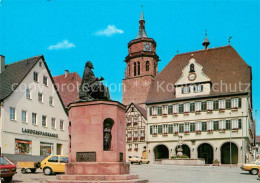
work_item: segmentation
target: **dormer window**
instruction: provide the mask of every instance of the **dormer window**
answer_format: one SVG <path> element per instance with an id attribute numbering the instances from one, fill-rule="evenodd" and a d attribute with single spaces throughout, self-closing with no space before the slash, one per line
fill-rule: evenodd
<path id="1" fill-rule="evenodd" d="M 196 85 L 192 88 L 195 90 L 193 91 L 197 93 L 198 92 L 202 92 L 203 90 L 203 85 Z"/>
<path id="2" fill-rule="evenodd" d="M 185 94 L 190 93 L 190 87 L 188 86 L 186 86 L 182 88 L 182 93 Z"/>

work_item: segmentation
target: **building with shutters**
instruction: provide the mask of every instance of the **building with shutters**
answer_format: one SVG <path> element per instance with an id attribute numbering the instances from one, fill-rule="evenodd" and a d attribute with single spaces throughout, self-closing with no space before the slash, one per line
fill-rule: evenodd
<path id="1" fill-rule="evenodd" d="M 158 66 L 159 58 L 156 52 L 156 43 L 152 38 L 148 38 L 145 29 L 145 21 L 142 11 L 139 23 L 139 31 L 136 38 L 128 43 L 128 51 L 129 53 L 125 59 L 126 65 L 126 72 L 123 81 L 124 90 L 123 93 L 123 103 L 128 106 L 132 105 L 134 111 L 138 111 L 134 106 L 134 103 L 144 108 L 147 112 L 145 136 L 147 157 L 152 162 L 170 158 L 176 155 L 176 148 L 179 139 L 183 139 L 184 143 L 183 149 L 185 154 L 191 158 L 204 158 L 207 164 L 212 164 L 214 160 L 218 160 L 222 164 L 235 164 L 249 161 L 253 159 L 253 150 L 255 134 L 255 124 L 252 115 L 252 69 L 241 57 L 231 45 L 214 48 L 208 48 L 210 43 L 206 35 L 205 39 L 203 43 L 204 49 L 175 55 L 165 68 L 158 74 Z M 134 121 L 135 112 L 131 114 L 127 110 L 128 117 Z M 127 140 L 130 139 L 130 132 L 126 131 Z M 136 152 L 136 155 L 141 155 L 141 153 Z"/>

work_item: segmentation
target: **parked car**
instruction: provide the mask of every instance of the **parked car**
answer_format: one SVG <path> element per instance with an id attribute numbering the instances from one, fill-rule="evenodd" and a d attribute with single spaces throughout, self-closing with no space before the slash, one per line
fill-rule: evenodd
<path id="1" fill-rule="evenodd" d="M 43 173 L 46 175 L 51 175 L 53 173 L 65 173 L 65 164 L 68 163 L 68 155 L 52 155 L 50 156 L 49 156 L 43 160 L 42 159 L 41 165 L 41 169 L 43 169 Z"/>
<path id="2" fill-rule="evenodd" d="M 131 164 L 135 163 L 142 164 L 148 164 L 149 162 L 149 160 L 139 156 L 132 156 L 129 160 Z"/>
<path id="3" fill-rule="evenodd" d="M 241 167 L 241 169 L 245 171 L 249 171 L 249 173 L 253 175 L 257 175 L 259 171 L 260 167 L 260 160 L 257 160 L 251 163 L 245 164 L 244 163 Z"/>
<path id="4" fill-rule="evenodd" d="M 9 160 L 5 157 L 0 155 L 0 178 L 2 178 L 7 182 L 11 182 L 14 175 L 14 174 L 18 173 L 16 171 L 16 165 Z"/>

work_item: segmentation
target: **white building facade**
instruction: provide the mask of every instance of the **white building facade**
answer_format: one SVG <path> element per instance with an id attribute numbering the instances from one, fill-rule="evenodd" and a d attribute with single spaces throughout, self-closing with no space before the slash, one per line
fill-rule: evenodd
<path id="1" fill-rule="evenodd" d="M 49 155 L 58 154 L 68 154 L 68 117 L 59 95 L 56 91 L 52 77 L 43 56 L 38 56 L 7 65 L 0 75 L 0 82 L 4 83 L 6 89 L 1 91 L 0 120 L 0 141 L 1 153 L 9 157 L 14 161 L 23 160 L 37 160 L 41 155 L 41 158 Z M 12 87 L 10 91 L 10 86 Z"/>
<path id="2" fill-rule="evenodd" d="M 146 105 L 149 109 L 147 119 L 147 152 L 150 162 L 154 162 L 158 160 L 172 158 L 177 155 L 176 149 L 179 138 L 182 138 L 184 144 L 183 148 L 184 154 L 193 159 L 201 158 L 205 159 L 206 164 L 211 164 L 216 160 L 222 164 L 239 164 L 253 160 L 253 150 L 255 134 L 255 126 L 252 114 L 251 75 L 251 68 L 240 57 L 231 46 L 199 51 L 175 56 L 171 62 L 166 67 L 156 78 L 151 86 Z M 230 86 L 234 88 L 235 84 L 239 82 L 243 84 L 242 88 L 231 91 Z M 222 81 L 226 91 L 219 91 L 221 86 Z"/>

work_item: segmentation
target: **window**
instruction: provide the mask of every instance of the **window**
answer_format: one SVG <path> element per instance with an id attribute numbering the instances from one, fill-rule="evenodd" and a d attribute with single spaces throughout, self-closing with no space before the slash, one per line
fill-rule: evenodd
<path id="1" fill-rule="evenodd" d="M 64 130 L 64 121 L 62 120 L 60 120 L 60 130 Z"/>
<path id="2" fill-rule="evenodd" d="M 179 131 L 179 125 L 178 124 L 174 124 L 174 133 L 178 133 Z"/>
<path id="3" fill-rule="evenodd" d="M 22 122 L 26 123 L 27 121 L 27 112 L 23 110 L 22 111 Z"/>
<path id="4" fill-rule="evenodd" d="M 138 75 L 140 75 L 140 62 L 138 61 L 137 65 L 138 63 Z"/>
<path id="5" fill-rule="evenodd" d="M 39 67 L 42 67 L 42 62 L 39 62 Z"/>
<path id="6" fill-rule="evenodd" d="M 209 121 L 207 124 L 207 130 L 208 130 L 212 131 L 214 128 L 213 121 Z"/>
<path id="7" fill-rule="evenodd" d="M 184 124 L 179 124 L 179 132 L 182 133 L 184 132 Z"/>
<path id="8" fill-rule="evenodd" d="M 225 109 L 225 100 L 219 100 L 219 109 Z"/>
<path id="9" fill-rule="evenodd" d="M 38 93 L 38 101 L 42 103 L 43 101 L 43 94 L 42 93 Z"/>
<path id="10" fill-rule="evenodd" d="M 228 99 L 226 101 L 226 109 L 230 109 L 231 107 L 231 101 L 232 100 Z"/>
<path id="11" fill-rule="evenodd" d="M 46 116 L 42 116 L 42 126 L 47 127 L 47 121 Z"/>
<path id="12" fill-rule="evenodd" d="M 179 104 L 179 113 L 182 114 L 183 112 L 183 104 Z"/>
<path id="13" fill-rule="evenodd" d="M 40 155 L 45 156 L 50 156 L 53 152 L 53 144 L 52 143 L 48 143 L 40 142 Z"/>
<path id="14" fill-rule="evenodd" d="M 46 87 L 48 84 L 48 80 L 46 76 L 43 76 L 43 83 Z"/>
<path id="15" fill-rule="evenodd" d="M 168 134 L 168 125 L 163 125 L 162 128 L 163 126 L 162 130 L 163 134 Z"/>
<path id="16" fill-rule="evenodd" d="M 224 120 L 220 120 L 222 121 L 219 121 L 219 129 L 221 130 L 225 130 L 226 128 L 226 124 Z"/>
<path id="17" fill-rule="evenodd" d="M 16 118 L 15 112 L 15 108 L 11 107 L 10 107 L 9 111 L 10 109 L 10 120 L 15 120 Z"/>
<path id="18" fill-rule="evenodd" d="M 239 99 L 237 98 L 233 98 L 232 101 L 232 108 L 238 108 L 239 104 L 238 106 L 239 102 Z"/>
<path id="19" fill-rule="evenodd" d="M 171 134 L 173 133 L 173 124 L 169 124 L 171 125 L 168 125 L 168 133 Z"/>
<path id="20" fill-rule="evenodd" d="M 241 98 L 237 99 L 239 100 L 238 105 L 239 108 L 241 108 L 242 104 L 242 102 Z"/>
<path id="21" fill-rule="evenodd" d="M 168 110 L 167 112 L 168 109 L 168 106 L 163 106 L 163 114 L 168 114 Z"/>
<path id="22" fill-rule="evenodd" d="M 231 121 L 230 120 L 226 120 L 226 129 L 230 130 L 231 128 Z"/>
<path id="23" fill-rule="evenodd" d="M 196 102 L 195 105 L 195 110 L 196 112 L 200 112 L 201 110 L 201 102 Z"/>
<path id="24" fill-rule="evenodd" d="M 156 126 L 152 126 L 153 128 L 153 134 L 158 134 L 158 126 L 154 125 Z"/>
<path id="25" fill-rule="evenodd" d="M 202 122 L 197 122 L 196 125 L 196 131 L 202 131 Z"/>
<path id="26" fill-rule="evenodd" d="M 158 113 L 156 114 L 161 115 L 162 115 L 162 108 L 163 107 L 159 106 L 157 108 Z"/>
<path id="27" fill-rule="evenodd" d="M 214 130 L 217 130 L 215 131 L 219 130 L 219 122 L 218 121 L 214 121 Z"/>
<path id="28" fill-rule="evenodd" d="M 60 163 L 68 163 L 68 157 L 64 157 L 60 156 Z"/>
<path id="29" fill-rule="evenodd" d="M 138 137 L 138 131 L 134 131 L 134 137 Z"/>
<path id="30" fill-rule="evenodd" d="M 214 101 L 213 104 L 213 108 L 214 110 L 218 110 L 219 107 L 218 106 L 219 101 L 218 103 L 218 101 Z"/>
<path id="31" fill-rule="evenodd" d="M 173 105 L 173 112 L 174 114 L 178 114 L 179 112 L 179 106 L 180 105 L 177 104 Z"/>
<path id="32" fill-rule="evenodd" d="M 207 122 L 202 122 L 202 131 L 205 131 L 203 132 L 207 131 Z"/>
<path id="33" fill-rule="evenodd" d="M 50 96 L 49 99 L 49 104 L 50 106 L 54 106 L 54 104 L 53 99 L 54 101 L 53 97 Z"/>
<path id="34" fill-rule="evenodd" d="M 190 103 L 185 103 L 184 106 L 184 112 L 190 112 Z"/>
<path id="35" fill-rule="evenodd" d="M 37 124 L 37 114 L 36 113 L 32 113 L 32 124 L 35 125 Z"/>
<path id="36" fill-rule="evenodd" d="M 195 110 L 195 103 L 193 102 L 191 103 L 190 104 L 190 112 L 194 112 Z"/>
<path id="37" fill-rule="evenodd" d="M 213 110 L 213 101 L 207 101 L 207 110 Z"/>
<path id="38" fill-rule="evenodd" d="M 184 129 L 185 127 L 184 132 L 189 132 L 190 130 L 190 123 L 185 123 L 184 127 Z"/>
<path id="39" fill-rule="evenodd" d="M 33 80 L 36 82 L 38 82 L 38 73 L 37 72 L 33 72 Z"/>
<path id="40" fill-rule="evenodd" d="M 158 134 L 162 134 L 162 125 L 158 125 Z"/>
<path id="41" fill-rule="evenodd" d="M 145 137 L 145 131 L 143 130 L 141 130 L 141 137 Z"/>
<path id="42" fill-rule="evenodd" d="M 146 71 L 149 71 L 149 61 L 146 61 Z"/>
<path id="43" fill-rule="evenodd" d="M 15 139 L 15 154 L 31 155 L 32 151 L 32 141 L 26 140 Z"/>
<path id="44" fill-rule="evenodd" d="M 127 137 L 132 137 L 132 133 L 133 132 L 129 131 L 128 130 Z"/>
<path id="45" fill-rule="evenodd" d="M 136 62 L 134 62 L 134 75 L 135 77 L 137 72 L 136 71 Z"/>
<path id="46" fill-rule="evenodd" d="M 193 89 L 194 89 L 194 92 L 202 92 L 203 90 L 203 85 L 195 85 Z"/>
<path id="47" fill-rule="evenodd" d="M 194 132 L 195 130 L 195 123 L 190 123 L 190 132 Z"/>
<path id="48" fill-rule="evenodd" d="M 206 101 L 202 101 L 204 102 L 201 102 L 201 111 L 206 111 L 206 107 L 207 109 L 206 105 Z"/>
<path id="49" fill-rule="evenodd" d="M 183 94 L 187 94 L 190 93 L 190 87 L 188 86 L 186 86 L 182 88 L 182 92 Z"/>
<path id="50" fill-rule="evenodd" d="M 149 114 L 151 117 L 152 113 L 152 107 L 149 107 Z"/>
<path id="51" fill-rule="evenodd" d="M 153 126 L 150 126 L 150 136 L 153 132 Z"/>
<path id="52" fill-rule="evenodd" d="M 168 114 L 172 114 L 173 112 L 173 107 L 174 106 L 170 105 L 168 107 Z"/>
<path id="53" fill-rule="evenodd" d="M 157 114 L 157 107 L 152 107 L 152 115 L 156 116 Z"/>
<path id="54" fill-rule="evenodd" d="M 58 162 L 58 156 L 51 156 L 53 157 L 49 158 L 48 162 Z"/>
<path id="55" fill-rule="evenodd" d="M 31 93 L 30 89 L 26 89 L 26 97 L 27 99 L 31 99 Z"/>
<path id="56" fill-rule="evenodd" d="M 56 120 L 57 119 L 53 118 L 51 120 L 51 125 L 54 130 L 56 127 Z"/>
<path id="57" fill-rule="evenodd" d="M 238 119 L 232 119 L 232 129 L 238 129 L 239 127 L 238 123 Z"/>

